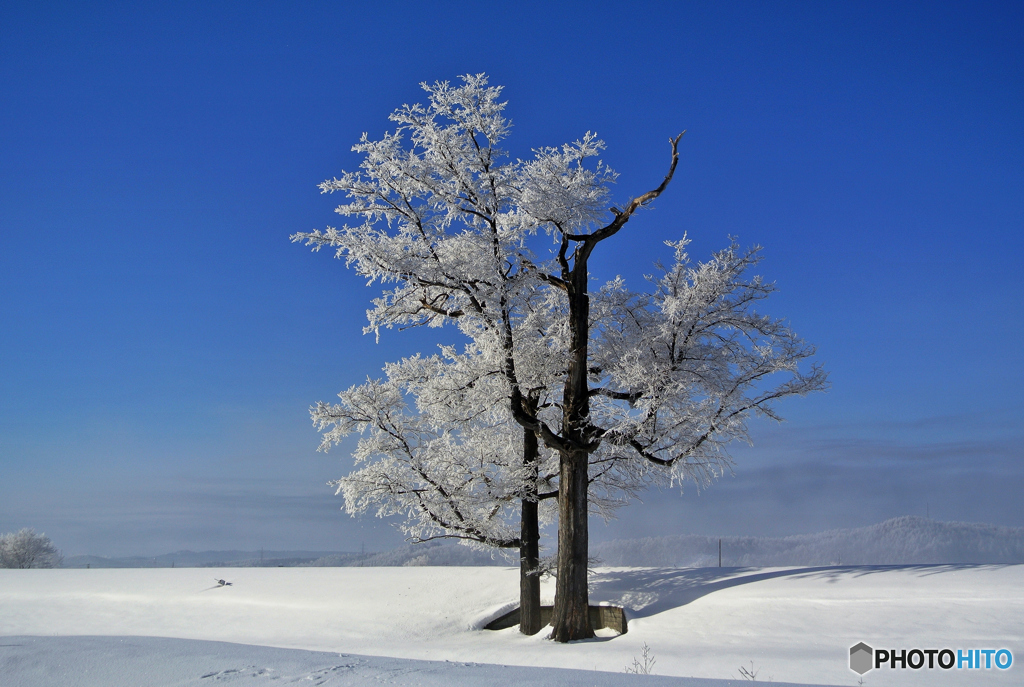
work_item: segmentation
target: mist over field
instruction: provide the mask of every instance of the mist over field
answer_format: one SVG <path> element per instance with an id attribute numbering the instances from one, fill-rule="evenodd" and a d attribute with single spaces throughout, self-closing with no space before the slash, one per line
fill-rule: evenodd
<path id="1" fill-rule="evenodd" d="M 867 527 L 830 530 L 818 533 L 780 537 L 754 537 L 683 535 L 613 540 L 592 545 L 591 556 L 597 565 L 637 567 L 714 567 L 718 565 L 718 547 L 721 540 L 723 567 L 864 565 L 977 564 L 1024 564 L 1024 529 L 975 523 L 943 522 L 907 515 Z M 75 556 L 65 559 L 64 567 L 200 567 L 276 567 L 280 566 L 345 567 L 416 566 L 517 566 L 515 550 L 502 552 L 468 547 L 451 541 L 438 540 L 379 552 L 266 551 L 262 552 L 230 551 L 180 552 L 151 557 L 106 558 L 95 556 Z"/>

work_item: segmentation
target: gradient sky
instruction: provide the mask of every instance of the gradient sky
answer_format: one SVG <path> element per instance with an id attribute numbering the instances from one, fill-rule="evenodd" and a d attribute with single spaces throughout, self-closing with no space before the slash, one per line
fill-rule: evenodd
<path id="1" fill-rule="evenodd" d="M 662 242 L 689 233 L 693 258 L 704 259 L 734 236 L 766 247 L 760 272 L 781 289 L 763 310 L 789 320 L 831 372 L 832 391 L 781 404 L 784 425 L 753 424 L 755 446 L 734 448 L 735 473 L 705 491 L 650 493 L 611 524 L 593 523 L 594 539 L 667 534 L 778 535 L 864 525 L 904 513 L 1024 527 L 1024 401 L 1024 259 L 1024 7 L 1019 3 L 554 3 L 86 3 L 4 2 L 0 8 L 0 533 L 34 526 L 68 554 L 151 555 L 182 549 L 387 549 L 403 541 L 386 522 L 348 517 L 326 483 L 352 466 L 344 446 L 320 455 L 307 407 L 379 372 L 383 364 L 455 336 L 434 330 L 362 336 L 366 308 L 376 292 L 330 256 L 288 242 L 289 234 L 341 223 L 332 210 L 343 198 L 320 195 L 315 184 L 359 163 L 349 149 L 363 131 L 380 138 L 395 106 L 426 99 L 417 84 L 485 71 L 504 91 L 514 128 L 507 146 L 516 157 L 596 131 L 609 144 L 604 160 L 621 174 L 613 195 L 619 203 L 656 185 L 668 167 L 668 138 L 685 128 L 679 172 L 663 198 L 593 255 L 592 272 L 601 281 L 622 273 L 636 287 L 655 259 L 670 257 Z"/>

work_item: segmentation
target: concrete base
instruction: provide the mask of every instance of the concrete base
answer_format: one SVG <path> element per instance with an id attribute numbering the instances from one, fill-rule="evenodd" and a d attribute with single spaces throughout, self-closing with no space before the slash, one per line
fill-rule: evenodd
<path id="1" fill-rule="evenodd" d="M 628 624 L 623 608 L 615 606 L 590 606 L 590 621 L 594 630 L 606 628 L 612 629 L 622 634 L 626 634 L 628 630 Z M 517 608 L 512 611 L 490 622 L 484 629 L 491 630 L 500 630 L 519 625 L 520 610 Z M 553 614 L 553 606 L 541 606 L 541 625 L 549 625 Z"/>

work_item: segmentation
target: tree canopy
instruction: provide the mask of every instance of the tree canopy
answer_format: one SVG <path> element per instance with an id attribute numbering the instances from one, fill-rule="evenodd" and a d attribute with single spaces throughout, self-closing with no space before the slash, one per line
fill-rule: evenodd
<path id="1" fill-rule="evenodd" d="M 364 157 L 359 169 L 321 183 L 322 193 L 343 192 L 349 199 L 336 212 L 358 222 L 292 236 L 317 250 L 329 246 L 370 283 L 379 282 L 386 288 L 368 312 L 367 333 L 395 327 L 456 325 L 471 343 L 464 351 L 406 360 L 387 369 L 387 377 L 343 392 L 341 404 L 315 406 L 312 416 L 325 433 L 324 446 L 355 429 L 370 430 L 357 452 L 357 460 L 377 459 L 338 483 L 350 509 L 361 510 L 375 502 L 380 513 L 409 513 L 408 533 L 421 539 L 439 534 L 500 546 L 515 539 L 506 517 L 510 502 L 536 503 L 546 494 L 558 495 L 558 571 L 552 637 L 562 642 L 591 636 L 587 590 L 588 517 L 601 487 L 628 496 L 648 481 L 708 483 L 730 466 L 726 444 L 747 437 L 746 420 L 754 414 L 777 420 L 776 400 L 826 388 L 826 375 L 819 366 L 800 367 L 815 352 L 783 323 L 754 309 L 775 287 L 746 271 L 758 263 L 760 247 L 743 251 L 735 241 L 704 263 L 690 264 L 685 237 L 671 244 L 674 260 L 642 292 L 631 292 L 618 277 L 591 294 L 588 260 L 598 245 L 620 234 L 636 212 L 666 191 L 677 167 L 680 135 L 671 139 L 670 167 L 659 185 L 616 207 L 608 204 L 615 173 L 597 158 L 605 145 L 592 132 L 558 148 L 537 148 L 530 160 L 510 160 L 498 146 L 510 131 L 498 87 L 488 87 L 485 75 L 466 75 L 461 85 L 423 83 L 429 105 L 404 105 L 390 116 L 397 129 L 376 142 L 364 134 L 352 149 Z M 523 433 L 522 450 L 516 451 L 514 426 Z M 415 412 L 405 404 L 409 393 L 417 399 Z M 553 241 L 545 248 L 537 243 L 546 233 Z M 558 469 L 539 469 L 549 459 Z"/>

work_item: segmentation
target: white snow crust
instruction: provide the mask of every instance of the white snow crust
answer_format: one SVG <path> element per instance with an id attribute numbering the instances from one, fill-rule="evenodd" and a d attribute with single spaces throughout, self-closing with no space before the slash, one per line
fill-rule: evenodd
<path id="1" fill-rule="evenodd" d="M 601 568 L 592 575 L 591 603 L 617 603 L 628 609 L 628 634 L 563 645 L 519 634 L 516 628 L 495 632 L 480 629 L 518 601 L 518 570 L 511 568 L 481 567 L 0 570 L 0 683 L 7 685 L 149 685 L 263 684 L 276 675 L 331 685 L 358 684 L 374 675 L 396 684 L 533 684 L 538 676 L 527 667 L 585 670 L 580 681 L 565 675 L 550 684 L 626 684 L 623 671 L 648 644 L 656 660 L 655 675 L 739 681 L 738 668 L 753 663 L 760 682 L 853 685 L 859 677 L 848 669 L 848 648 L 862 640 L 875 647 L 1010 648 L 1016 664 L 1007 671 L 869 671 L 864 685 L 931 685 L 1020 684 L 1020 661 L 1024 660 L 1024 565 L 941 565 L 790 568 Z M 207 641 L 166 643 L 139 637 Z M 550 603 L 554 583 L 549 581 L 543 592 Z M 283 654 L 267 647 L 308 650 Z M 685 679 L 660 684 L 703 684 Z M 219 587 L 216 577 L 233 583 Z"/>

